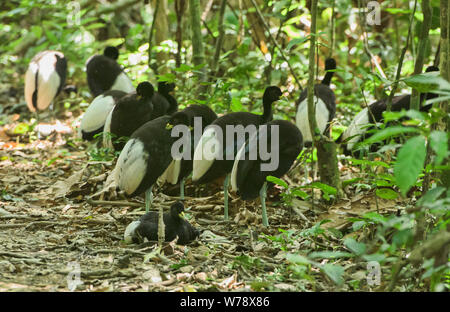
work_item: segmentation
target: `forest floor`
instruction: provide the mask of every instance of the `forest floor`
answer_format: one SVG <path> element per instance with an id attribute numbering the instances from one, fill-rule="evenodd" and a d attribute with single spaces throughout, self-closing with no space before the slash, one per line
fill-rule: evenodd
<path id="1" fill-rule="evenodd" d="M 71 281 L 80 280 L 77 291 L 265 291 L 325 291 L 374 290 L 366 285 L 366 263 L 343 258 L 337 262 L 345 268 L 343 285 L 338 286 L 320 269 L 308 267 L 307 272 L 300 272 L 288 255 L 306 255 L 312 251 L 329 251 L 342 250 L 341 237 L 333 237 L 331 229 L 336 229 L 344 236 L 352 231 L 351 217 L 359 217 L 370 211 L 395 213 L 404 202 L 377 200 L 372 192 L 362 192 L 327 206 L 321 201 L 303 201 L 295 199 L 290 207 L 283 205 L 280 196 L 282 190 L 275 188 L 271 191 L 267 202 L 270 227 L 262 228 L 259 202 L 243 202 L 231 194 L 230 221 L 223 221 L 223 194 L 220 181 L 205 187 L 187 183 L 185 206 L 187 218 L 202 233 L 197 240 L 186 246 L 166 243 L 161 256 L 155 243 L 148 242 L 140 245 L 123 243 L 123 234 L 126 226 L 144 213 L 142 198 L 125 199 L 107 178 L 114 167 L 114 160 L 98 160 L 99 149 L 76 139 L 76 115 L 68 111 L 56 121 L 50 115 L 41 122 L 54 125 L 56 131 L 39 141 L 35 132 L 26 130 L 23 114 L 32 117 L 23 105 L 18 108 L 8 108 L 0 130 L 0 291 L 69 291 Z M 161 205 L 167 208 L 177 199 L 178 186 L 162 186 L 154 192 L 154 209 Z M 301 184 L 304 175 L 299 166 L 284 178 L 292 185 Z M 366 229 L 352 235 L 363 239 L 374 234 Z M 354 174 L 349 168 L 341 167 L 342 175 L 348 177 Z M 319 229 L 330 229 L 326 237 Z M 323 258 L 319 263 L 326 264 L 328 260 Z"/>

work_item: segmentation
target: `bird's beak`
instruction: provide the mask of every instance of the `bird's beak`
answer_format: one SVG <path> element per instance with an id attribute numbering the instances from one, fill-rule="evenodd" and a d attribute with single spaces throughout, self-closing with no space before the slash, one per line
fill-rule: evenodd
<path id="1" fill-rule="evenodd" d="M 169 130 L 173 128 L 173 125 L 169 123 L 167 123 L 166 126 L 166 130 Z"/>
<path id="2" fill-rule="evenodd" d="M 180 218 L 185 219 L 185 216 L 184 211 L 179 214 Z"/>

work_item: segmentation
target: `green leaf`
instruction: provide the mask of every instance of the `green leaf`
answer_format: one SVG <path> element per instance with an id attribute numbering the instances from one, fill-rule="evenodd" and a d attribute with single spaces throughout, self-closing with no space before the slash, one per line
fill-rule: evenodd
<path id="1" fill-rule="evenodd" d="M 326 265 L 321 266 L 322 271 L 334 282 L 338 285 L 339 285 L 343 284 L 344 280 L 343 281 L 344 268 L 338 265 L 328 264 L 324 264 Z"/>
<path id="2" fill-rule="evenodd" d="M 185 64 L 181 64 L 178 68 L 175 68 L 175 71 L 180 72 L 187 72 L 193 69 L 189 66 Z"/>
<path id="3" fill-rule="evenodd" d="M 394 165 L 394 170 L 395 182 L 404 196 L 415 183 L 419 175 L 423 170 L 426 154 L 425 138 L 422 136 L 417 136 L 410 139 L 403 145 L 398 154 L 397 159 Z"/>
<path id="4" fill-rule="evenodd" d="M 266 180 L 275 184 L 281 186 L 286 189 L 288 189 L 288 184 L 284 181 L 276 177 L 272 176 L 267 176 Z"/>
<path id="5" fill-rule="evenodd" d="M 233 97 L 231 101 L 231 105 L 230 107 L 233 112 L 238 112 L 243 110 L 243 107 L 240 99 L 235 97 Z"/>
<path id="6" fill-rule="evenodd" d="M 382 114 L 384 122 L 386 123 L 393 120 L 398 120 L 403 117 L 406 116 L 407 111 L 403 110 L 399 112 L 395 111 L 384 111 Z"/>
<path id="7" fill-rule="evenodd" d="M 28 124 L 24 123 L 18 123 L 20 124 L 16 125 L 13 131 L 14 134 L 24 134 L 30 131 L 30 126 Z"/>
<path id="8" fill-rule="evenodd" d="M 295 196 L 299 197 L 303 199 L 307 198 L 309 195 L 305 192 L 298 189 L 296 189 L 292 191 L 292 194 Z"/>
<path id="9" fill-rule="evenodd" d="M 286 255 L 286 260 L 292 263 L 304 265 L 310 264 L 312 262 L 307 258 L 298 254 L 290 254 L 290 253 Z"/>
<path id="10" fill-rule="evenodd" d="M 385 260 L 386 258 L 386 256 L 385 255 L 380 253 L 381 254 L 376 253 L 378 254 L 363 255 L 362 258 L 367 261 L 369 262 L 371 261 L 375 261 L 380 262 Z"/>
<path id="11" fill-rule="evenodd" d="M 317 252 L 313 252 L 308 255 L 308 257 L 313 259 L 317 258 L 326 259 L 347 258 L 353 257 L 353 254 L 347 252 L 335 251 L 321 251 Z"/>
<path id="12" fill-rule="evenodd" d="M 381 166 L 387 168 L 391 167 L 386 163 L 382 161 L 372 161 L 364 159 L 358 159 L 352 158 L 348 160 L 351 161 L 353 165 L 362 165 L 360 164 L 368 165 L 373 167 L 377 166 Z"/>
<path id="13" fill-rule="evenodd" d="M 54 44 L 58 44 L 59 43 L 57 38 L 56 37 L 52 32 L 53 31 L 48 30 L 45 30 L 45 33 L 49 41 L 50 41 Z"/>
<path id="14" fill-rule="evenodd" d="M 447 133 L 440 131 L 433 131 L 430 135 L 430 145 L 433 150 L 436 154 L 435 163 L 436 165 L 440 165 L 445 158 L 447 157 L 448 151 L 448 144 Z"/>
<path id="15" fill-rule="evenodd" d="M 416 133 L 420 131 L 416 128 L 410 127 L 396 126 L 394 127 L 389 127 L 376 132 L 375 134 L 367 139 L 360 144 L 363 145 L 370 145 L 377 142 L 384 140 L 393 136 L 396 136 L 400 134 L 407 133 Z"/>
<path id="16" fill-rule="evenodd" d="M 314 188 L 319 189 L 328 194 L 335 195 L 337 194 L 337 192 L 336 188 L 333 187 L 323 183 L 319 182 L 312 182 L 309 187 L 313 187 Z"/>
<path id="17" fill-rule="evenodd" d="M 446 189 L 447 188 L 441 187 L 435 187 L 427 192 L 424 196 L 421 197 L 417 204 L 420 205 L 424 205 L 428 203 L 432 203 L 436 201 L 442 194 Z"/>
<path id="18" fill-rule="evenodd" d="M 364 213 L 363 218 L 364 218 L 377 223 L 382 223 L 386 222 L 387 218 L 383 216 L 376 212 L 369 212 L 365 214 Z"/>
<path id="19" fill-rule="evenodd" d="M 42 31 L 42 27 L 38 26 L 32 26 L 31 29 L 36 38 L 41 38 L 43 30 Z"/>
<path id="20" fill-rule="evenodd" d="M 356 255 L 359 256 L 365 253 L 366 249 L 366 245 L 364 243 L 360 243 L 355 240 L 356 239 L 350 238 L 348 238 L 344 240 L 344 245 L 351 251 Z"/>
<path id="21" fill-rule="evenodd" d="M 309 39 L 309 36 L 301 38 L 297 38 L 290 41 L 289 42 L 286 48 L 288 50 L 290 50 L 294 45 L 298 45 L 301 44 L 305 42 Z"/>
<path id="22" fill-rule="evenodd" d="M 389 188 L 378 188 L 376 191 L 376 195 L 381 198 L 391 200 L 396 199 L 398 196 L 397 192 Z"/>
<path id="23" fill-rule="evenodd" d="M 444 90 L 450 90 L 450 83 L 443 78 L 439 76 L 439 72 L 427 72 L 429 73 L 424 73 L 416 75 L 411 76 L 403 79 L 406 84 L 411 87 L 422 93 L 433 91 L 437 89 Z"/>
<path id="24" fill-rule="evenodd" d="M 91 30 L 101 28 L 105 26 L 105 24 L 103 23 L 94 23 L 89 25 L 85 28 L 88 30 Z"/>
<path id="25" fill-rule="evenodd" d="M 352 227 L 353 231 L 357 231 L 363 227 L 368 222 L 364 221 L 355 221 L 352 225 Z"/>

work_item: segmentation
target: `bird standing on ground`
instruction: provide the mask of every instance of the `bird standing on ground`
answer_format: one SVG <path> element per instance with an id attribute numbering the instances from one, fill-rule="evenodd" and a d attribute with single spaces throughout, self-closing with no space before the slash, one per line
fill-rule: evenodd
<path id="1" fill-rule="evenodd" d="M 196 144 L 200 138 L 194 137 L 197 133 L 201 136 L 205 128 L 217 119 L 217 115 L 207 105 L 191 105 L 181 111 L 177 112 L 172 115 L 172 119 L 180 119 L 189 120 L 187 125 L 190 129 L 190 144 L 189 159 L 174 159 L 170 165 L 166 175 L 164 177 L 163 182 L 167 181 L 172 184 L 176 184 L 180 183 L 180 199 L 184 201 L 184 185 L 186 179 L 192 171 L 193 165 L 193 158 Z M 201 123 L 201 129 L 195 130 L 194 127 L 198 125 L 195 119 L 196 117 L 200 119 Z"/>
<path id="2" fill-rule="evenodd" d="M 288 121 L 282 120 L 274 120 L 264 125 L 260 126 L 258 132 L 243 145 L 236 156 L 231 175 L 231 181 L 232 189 L 244 200 L 253 200 L 259 195 L 261 199 L 262 211 L 262 222 L 264 226 L 268 226 L 268 221 L 265 202 L 267 184 L 266 180 L 267 176 L 274 176 L 279 178 L 287 173 L 303 148 L 303 141 L 302 134 L 299 129 L 295 125 Z M 265 143 L 267 150 L 267 154 L 273 156 L 270 158 L 261 158 L 261 148 Z M 252 154 L 258 156 L 250 159 Z"/>
<path id="3" fill-rule="evenodd" d="M 121 67 L 117 62 L 119 52 L 116 47 L 109 46 L 105 48 L 103 55 L 95 55 L 89 58 L 86 64 L 86 70 L 88 85 L 93 96 L 95 97 L 109 90 L 119 90 L 128 93 L 134 90 L 133 84 Z"/>
<path id="4" fill-rule="evenodd" d="M 263 97 L 263 115 L 258 115 L 246 112 L 236 112 L 225 115 L 215 120 L 210 126 L 206 128 L 194 152 L 193 169 L 192 181 L 203 184 L 210 182 L 221 177 L 225 176 L 224 187 L 224 214 L 226 221 L 228 218 L 228 197 L 229 175 L 231 172 L 236 154 L 240 148 L 245 142 L 245 137 L 237 137 L 237 132 L 231 133 L 237 128 L 234 126 L 241 126 L 244 128 L 248 126 L 258 126 L 272 120 L 272 104 L 279 99 L 282 94 L 281 90 L 275 86 L 266 87 Z M 232 142 L 227 142 L 226 138 L 233 138 Z M 210 147 L 213 147 L 213 152 Z"/>
<path id="5" fill-rule="evenodd" d="M 47 109 L 62 89 L 65 83 L 67 71 L 67 61 L 63 53 L 51 50 L 41 52 L 32 58 L 25 76 L 25 98 L 28 107 L 31 112 L 37 112 Z"/>
<path id="6" fill-rule="evenodd" d="M 321 83 L 314 86 L 314 90 L 315 96 L 314 95 L 315 113 L 316 121 L 321 134 L 326 133 L 330 123 L 334 117 L 336 112 L 336 101 L 334 92 L 331 90 L 330 85 L 336 66 L 336 61 L 332 58 L 330 58 L 325 61 L 325 69 L 326 73 Z M 301 93 L 297 103 L 296 124 L 302 133 L 305 146 L 311 145 L 312 141 L 312 137 L 309 125 L 307 95 L 307 88 Z"/>
<path id="7" fill-rule="evenodd" d="M 185 115 L 178 115 L 174 117 L 168 116 L 163 116 L 148 122 L 143 125 L 133 133 L 121 152 L 115 167 L 115 180 L 120 189 L 130 196 L 138 195 L 145 192 L 145 209 L 148 213 L 153 200 L 152 189 L 157 180 L 163 175 L 167 175 L 166 171 L 173 160 L 171 153 L 172 145 L 177 139 L 171 136 L 171 128 L 180 124 L 187 125 L 189 121 Z M 164 241 L 164 235 L 163 212 L 161 207 L 159 212 L 160 214 L 160 231 L 158 235 L 160 244 Z"/>
<path id="8" fill-rule="evenodd" d="M 178 108 L 178 104 L 176 100 L 170 93 L 175 89 L 175 83 L 159 82 L 158 85 L 158 91 L 154 93 L 152 100 L 153 104 L 153 108 L 152 119 L 160 117 L 164 115 L 170 115 L 174 113 Z"/>
<path id="9" fill-rule="evenodd" d="M 98 134 L 102 132 L 107 118 L 109 114 L 119 100 L 128 93 L 122 91 L 116 90 L 110 90 L 96 97 L 89 106 L 83 115 L 80 125 L 80 137 L 85 140 L 92 140 L 96 134 Z"/>
<path id="10" fill-rule="evenodd" d="M 363 109 L 356 115 L 347 128 L 337 140 L 338 143 L 344 143 L 344 154 L 351 155 L 357 143 L 366 139 L 369 137 L 369 130 L 374 128 L 369 126 L 383 121 L 383 114 L 387 109 L 387 103 L 388 99 L 382 99 L 372 103 Z M 410 108 L 411 94 L 403 94 L 405 95 L 394 96 L 392 100 L 391 111 L 396 112 L 403 110 L 409 110 Z M 425 105 L 421 104 L 425 101 L 436 97 L 437 95 L 433 93 L 424 93 L 420 94 L 420 111 L 425 112 L 430 111 L 432 104 Z M 439 68 L 430 65 L 425 71 L 428 72 L 439 71 Z M 371 150 L 375 151 L 377 145 L 373 145 Z"/>
<path id="11" fill-rule="evenodd" d="M 143 82 L 138 85 L 135 92 L 132 92 L 119 99 L 117 103 L 111 111 L 106 119 L 103 134 L 103 145 L 109 148 L 113 148 L 116 150 L 121 150 L 125 144 L 126 141 L 137 129 L 148 121 L 152 120 L 153 107 L 152 98 L 154 94 L 154 87 L 148 82 Z"/>

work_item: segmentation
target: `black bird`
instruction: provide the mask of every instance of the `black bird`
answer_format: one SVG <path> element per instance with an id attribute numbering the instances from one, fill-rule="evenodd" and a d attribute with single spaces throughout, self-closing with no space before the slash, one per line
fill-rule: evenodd
<path id="1" fill-rule="evenodd" d="M 383 114 L 387 109 L 387 104 L 388 98 L 382 99 L 372 103 L 358 113 L 354 118 L 348 127 L 337 140 L 338 143 L 344 143 L 344 146 L 343 150 L 345 155 L 351 155 L 357 143 L 366 139 L 371 135 L 369 130 L 373 129 L 372 125 L 383 121 Z M 406 94 L 404 95 L 394 96 L 392 100 L 391 111 L 396 112 L 403 110 L 409 110 L 410 106 L 411 94 Z M 427 112 L 431 109 L 432 104 L 421 106 L 425 101 L 437 97 L 437 95 L 433 93 L 424 93 L 420 94 L 420 111 Z M 439 71 L 439 67 L 431 66 L 426 69 L 426 72 Z M 374 144 L 371 148 L 372 152 L 376 151 L 378 145 Z"/>
<path id="2" fill-rule="evenodd" d="M 103 55 L 95 55 L 88 59 L 86 65 L 87 81 L 92 94 L 95 97 L 109 90 L 119 90 L 128 93 L 134 90 L 133 84 L 121 67 L 117 62 L 119 52 L 116 47 L 109 46 L 105 48 Z"/>
<path id="3" fill-rule="evenodd" d="M 328 132 L 329 124 L 335 116 L 336 110 L 336 101 L 334 92 L 329 88 L 336 66 L 336 61 L 332 58 L 328 58 L 325 62 L 325 69 L 326 73 L 321 83 L 314 86 L 315 97 L 314 98 L 317 125 L 322 134 Z M 307 96 L 307 89 L 304 89 L 296 103 L 297 106 L 296 121 L 297 126 L 302 133 L 305 146 L 310 146 L 312 142 L 312 138 L 309 126 Z"/>
<path id="4" fill-rule="evenodd" d="M 158 92 L 155 92 L 152 99 L 153 107 L 152 119 L 160 117 L 164 115 L 170 115 L 177 111 L 178 105 L 176 99 L 169 93 L 175 89 L 175 83 L 159 82 L 158 85 Z"/>
<path id="5" fill-rule="evenodd" d="M 89 106 L 83 115 L 80 125 L 80 137 L 85 140 L 92 140 L 96 134 L 102 133 L 107 117 L 116 104 L 118 100 L 128 94 L 122 91 L 116 90 L 110 90 L 96 97 Z"/>
<path id="6" fill-rule="evenodd" d="M 185 115 L 179 115 L 173 118 L 166 115 L 147 122 L 133 133 L 130 139 L 126 144 L 121 153 L 116 164 L 115 171 L 115 180 L 120 189 L 124 191 L 127 195 L 134 196 L 145 192 L 145 204 L 146 212 L 150 211 L 150 206 L 153 200 L 152 187 L 161 176 L 169 174 L 166 171 L 173 160 L 171 150 L 176 138 L 171 136 L 171 128 L 180 124 L 187 125 L 188 121 Z M 158 234 L 161 244 L 164 240 L 164 232 L 162 231 Z M 161 206 L 159 211 L 161 224 L 163 221 L 163 212 Z"/>
<path id="7" fill-rule="evenodd" d="M 28 107 L 31 112 L 37 112 L 47 109 L 63 88 L 66 79 L 67 69 L 67 61 L 63 53 L 56 51 L 47 50 L 39 53 L 32 58 L 25 76 L 25 98 Z"/>
<path id="8" fill-rule="evenodd" d="M 152 199 L 151 189 L 154 184 L 166 171 L 173 159 L 171 154 L 172 144 L 178 139 L 171 136 L 171 127 L 181 124 L 187 125 L 189 121 L 185 115 L 179 115 L 171 117 L 166 115 L 147 122 L 133 133 L 121 152 L 116 165 L 115 172 L 115 179 L 120 189 L 130 196 L 135 196 L 145 192 L 146 196 L 146 210 L 148 213 Z"/>
<path id="9" fill-rule="evenodd" d="M 268 221 L 265 203 L 266 192 L 268 184 L 266 181 L 267 176 L 274 176 L 279 178 L 287 173 L 303 148 L 303 141 L 302 134 L 299 129 L 295 125 L 288 121 L 282 120 L 274 120 L 264 125 L 260 126 L 258 132 L 243 145 L 236 156 L 231 175 L 231 181 L 232 189 L 244 200 L 253 200 L 259 195 L 261 199 L 262 211 L 262 222 L 264 226 L 268 226 Z M 262 144 L 266 144 L 267 148 L 267 154 L 271 156 L 262 158 L 260 153 Z M 257 157 L 251 157 L 252 153 Z"/>
<path id="10" fill-rule="evenodd" d="M 154 94 L 154 87 L 148 82 L 143 82 L 138 85 L 135 92 L 130 93 L 119 99 L 117 103 L 109 114 L 106 120 L 103 132 L 103 145 L 106 147 L 113 148 L 116 150 L 121 150 L 125 144 L 126 139 L 132 135 L 137 129 L 148 121 L 152 120 L 152 115 L 153 109 L 152 98 Z"/>
<path id="11" fill-rule="evenodd" d="M 183 110 L 175 113 L 171 116 L 173 120 L 179 119 L 182 120 L 188 120 L 187 125 L 190 129 L 190 142 L 189 159 L 182 158 L 182 159 L 173 160 L 167 171 L 167 175 L 164 177 L 163 182 L 168 182 L 172 184 L 176 184 L 180 183 L 180 199 L 184 200 L 184 184 L 186 179 L 192 171 L 193 163 L 193 158 L 196 145 L 202 135 L 205 128 L 217 119 L 217 114 L 205 105 L 194 105 L 189 106 Z M 197 129 L 194 127 L 200 127 Z"/>
<path id="12" fill-rule="evenodd" d="M 165 232 L 165 242 L 171 241 L 178 237 L 177 243 L 183 245 L 187 244 L 196 239 L 199 235 L 199 231 L 183 218 L 184 212 L 184 206 L 181 202 L 177 202 L 171 206 L 169 213 L 164 213 L 163 217 Z M 129 224 L 125 231 L 124 238 L 127 243 L 131 243 L 132 242 L 137 243 L 141 242 L 145 239 L 152 241 L 158 240 L 158 212 L 149 212 L 141 217 L 139 221 L 135 221 Z"/>
<path id="13" fill-rule="evenodd" d="M 256 132 L 256 127 L 272 120 L 272 104 L 279 99 L 282 94 L 281 90 L 275 86 L 266 87 L 263 97 L 263 115 L 258 115 L 246 112 L 236 112 L 225 115 L 215 120 L 210 126 L 206 128 L 194 152 L 193 169 L 192 181 L 199 183 L 207 183 L 221 177 L 226 176 L 224 183 L 224 201 L 225 219 L 228 219 L 228 195 L 229 175 L 232 169 L 234 161 L 234 157 L 240 148 L 245 142 L 245 133 L 251 134 L 244 129 Z M 235 126 L 240 126 L 242 136 L 238 137 L 240 130 Z"/>

